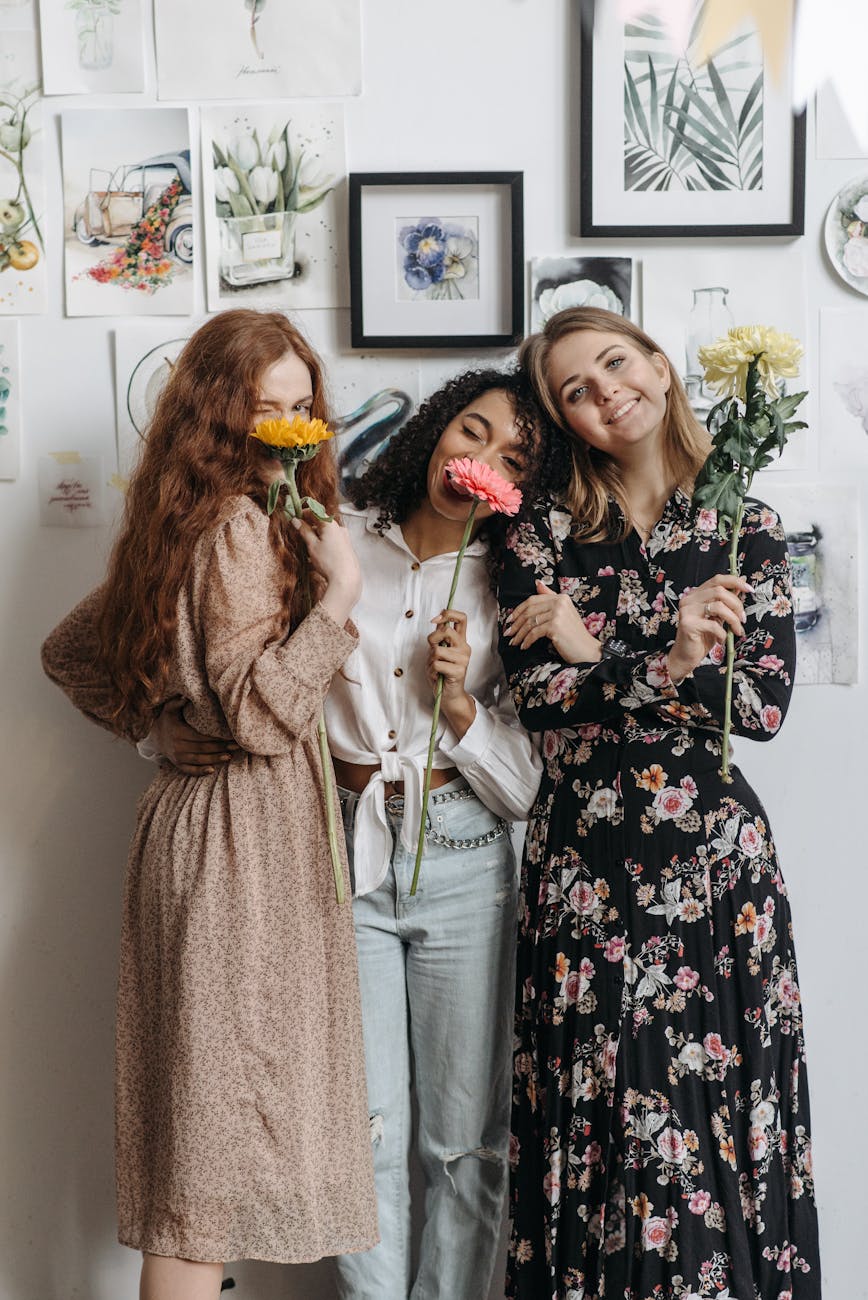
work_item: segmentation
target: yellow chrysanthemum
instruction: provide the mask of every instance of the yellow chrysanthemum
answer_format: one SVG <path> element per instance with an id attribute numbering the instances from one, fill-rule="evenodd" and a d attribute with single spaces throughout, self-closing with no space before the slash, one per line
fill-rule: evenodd
<path id="1" fill-rule="evenodd" d="M 297 414 L 291 421 L 284 418 L 275 420 L 265 420 L 256 425 L 252 435 L 265 444 L 271 447 L 288 449 L 306 447 L 318 444 L 334 436 L 333 431 L 320 419 L 308 420 Z"/>
<path id="2" fill-rule="evenodd" d="M 761 386 L 772 400 L 779 396 L 778 380 L 799 375 L 799 362 L 803 354 L 803 347 L 792 335 L 764 326 L 755 325 L 731 328 L 727 334 L 710 345 L 700 348 L 698 355 L 705 372 L 705 382 L 723 397 L 733 396 L 744 400 L 748 367 L 751 361 L 758 358 L 757 371 Z"/>

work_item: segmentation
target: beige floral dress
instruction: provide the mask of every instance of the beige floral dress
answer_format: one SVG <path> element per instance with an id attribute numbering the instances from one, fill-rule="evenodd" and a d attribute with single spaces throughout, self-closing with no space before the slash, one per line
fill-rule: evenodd
<path id="1" fill-rule="evenodd" d="M 268 540 L 266 516 L 247 498 L 231 501 L 219 526 L 202 538 L 179 602 L 176 642 L 167 694 L 188 700 L 183 715 L 199 731 L 235 739 L 242 748 L 227 765 L 204 777 L 186 777 L 167 764 L 159 769 L 140 801 L 127 870 L 122 926 L 116 1053 L 116 1149 L 119 1237 L 123 1243 L 153 1253 L 209 1261 L 245 1258 L 292 1262 L 369 1248 L 378 1240 L 365 1084 L 352 910 L 337 904 L 326 833 L 316 722 L 330 681 L 356 645 L 355 629 L 339 627 L 318 605 L 287 638 L 279 634 L 281 569 Z M 42 651 L 46 672 L 85 714 L 107 726 L 114 700 L 93 667 L 95 592 L 78 606 L 49 637 Z"/>

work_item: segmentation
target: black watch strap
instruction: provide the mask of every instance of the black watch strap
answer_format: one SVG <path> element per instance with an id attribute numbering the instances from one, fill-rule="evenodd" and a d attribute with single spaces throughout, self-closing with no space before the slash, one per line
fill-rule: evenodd
<path id="1" fill-rule="evenodd" d="M 602 644 L 601 651 L 602 658 L 624 658 L 633 654 L 633 649 L 628 643 L 621 639 L 617 638 L 609 638 Z"/>

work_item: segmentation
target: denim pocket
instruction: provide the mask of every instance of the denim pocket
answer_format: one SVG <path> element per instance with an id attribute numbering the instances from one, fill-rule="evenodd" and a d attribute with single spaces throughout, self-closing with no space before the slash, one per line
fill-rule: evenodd
<path id="1" fill-rule="evenodd" d="M 446 798 L 441 802 L 432 802 L 429 806 L 430 833 L 451 842 L 446 846 L 463 849 L 482 847 L 485 843 L 490 843 L 508 833 L 508 825 L 495 815 L 473 794 L 462 792 L 463 798 Z"/>

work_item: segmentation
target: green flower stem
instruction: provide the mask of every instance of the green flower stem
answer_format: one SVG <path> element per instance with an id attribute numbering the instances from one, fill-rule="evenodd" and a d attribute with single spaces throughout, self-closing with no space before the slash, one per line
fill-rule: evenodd
<path id="1" fill-rule="evenodd" d="M 335 811 L 335 796 L 332 769 L 332 764 L 324 715 L 321 709 L 317 723 L 317 732 L 323 780 L 327 833 L 334 878 L 336 899 L 339 906 L 345 902 L 345 894 L 343 872 L 338 841 Z M 296 482 L 296 471 L 298 457 L 280 458 L 287 485 L 286 513 L 295 518 L 302 518 L 303 508 Z M 308 613 L 313 606 L 308 563 L 304 567 L 304 580 Z"/>
<path id="2" fill-rule="evenodd" d="M 722 740 L 722 761 L 719 775 L 726 784 L 732 783 L 732 777 L 729 770 L 729 756 L 732 706 L 732 695 L 734 668 L 734 635 L 731 628 L 727 630 L 726 645 L 727 668 L 726 673 L 724 722 Z M 729 573 L 734 576 L 738 576 L 738 545 L 744 509 L 744 498 L 741 499 L 733 525 L 729 556 Z"/>
<path id="3" fill-rule="evenodd" d="M 324 792 L 326 807 L 327 832 L 334 877 L 336 899 L 339 906 L 345 902 L 344 880 L 337 835 L 332 774 L 332 762 L 324 717 L 321 710 L 317 725 L 317 730 L 324 783 Z"/>
<path id="4" fill-rule="evenodd" d="M 416 894 L 425 843 L 425 835 L 436 735 L 440 712 L 444 679 L 443 674 L 438 674 L 434 697 L 434 706 L 425 773 L 418 839 L 414 870 L 410 891 L 411 897 Z M 469 540 L 479 500 L 474 497 L 458 552 L 446 608 L 451 609 L 456 590 L 465 550 Z"/>

